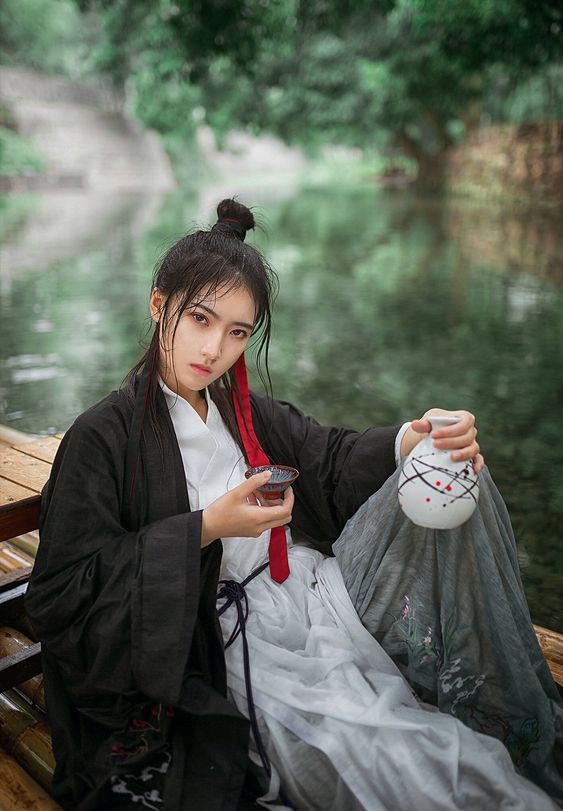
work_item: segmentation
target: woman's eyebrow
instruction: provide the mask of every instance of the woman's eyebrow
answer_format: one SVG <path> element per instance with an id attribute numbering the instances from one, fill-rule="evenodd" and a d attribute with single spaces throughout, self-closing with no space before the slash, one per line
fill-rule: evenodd
<path id="1" fill-rule="evenodd" d="M 220 321 L 222 320 L 218 314 L 214 310 L 207 306 L 201 303 L 197 303 L 196 306 L 202 309 Z M 254 325 L 246 322 L 233 321 L 231 324 L 244 327 L 253 331 Z"/>

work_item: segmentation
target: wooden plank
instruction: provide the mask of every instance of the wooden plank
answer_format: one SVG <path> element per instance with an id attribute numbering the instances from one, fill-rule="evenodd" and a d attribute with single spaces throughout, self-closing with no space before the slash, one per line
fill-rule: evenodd
<path id="1" fill-rule="evenodd" d="M 8 541 L 0 542 L 0 568 L 4 572 L 8 572 L 23 568 L 27 568 L 33 565 L 34 560 L 30 556 L 13 546 Z"/>
<path id="2" fill-rule="evenodd" d="M 39 524 L 40 506 L 40 495 L 36 495 L 23 501 L 5 505 L 0 508 L 0 541 L 8 540 L 16 536 L 28 532 L 37 528 Z"/>
<path id="3" fill-rule="evenodd" d="M 28 567 L 33 566 L 37 547 L 33 551 L 35 553 L 30 555 L 28 551 L 19 547 L 14 542 L 14 538 L 8 541 L 0 542 L 0 547 L 6 555 L 20 566 Z M 26 536 L 18 536 L 22 538 Z"/>
<path id="4" fill-rule="evenodd" d="M 13 758 L 0 748 L 0 808 L 4 811 L 40 811 L 62 811 L 62 809 L 38 783 L 34 781 L 24 769 Z"/>
<path id="5" fill-rule="evenodd" d="M 563 686 L 563 635 L 562 635 L 540 626 L 534 625 L 534 629 L 543 653 L 549 666 L 554 680 L 559 685 Z"/>
<path id="6" fill-rule="evenodd" d="M 41 673 L 42 669 L 41 664 L 41 643 L 34 643 L 31 647 L 0 659 L 0 693 L 1 693 Z"/>
<path id="7" fill-rule="evenodd" d="M 0 512 L 5 505 L 9 505 L 27 499 L 36 497 L 36 493 L 32 490 L 21 486 L 7 479 L 0 477 Z"/>
<path id="8" fill-rule="evenodd" d="M 55 436 L 51 436 L 18 445 L 14 445 L 12 449 L 42 461 L 52 464 L 55 456 L 60 444 L 60 439 Z"/>
<path id="9" fill-rule="evenodd" d="M 14 603 L 18 601 L 23 601 L 23 598 L 27 590 L 27 581 L 14 586 L 11 590 L 0 593 L 0 610 L 2 610 L 5 605 Z"/>
<path id="10" fill-rule="evenodd" d="M 7 446 L 11 447 L 16 444 L 20 444 L 34 441 L 35 437 L 3 424 L 0 424 L 0 446 Z"/>
<path id="11" fill-rule="evenodd" d="M 11 589 L 21 585 L 27 583 L 32 570 L 31 566 L 25 569 L 20 569 L 13 572 L 0 575 L 0 596 Z"/>
<path id="12" fill-rule="evenodd" d="M 10 538 L 10 544 L 23 552 L 31 558 L 29 565 L 32 565 L 36 557 L 39 545 L 39 534 L 37 530 Z"/>
<path id="13" fill-rule="evenodd" d="M 34 643 L 32 646 L 4 657 L 0 661 L 0 693 L 41 673 L 41 652 L 40 643 Z M 0 591 L 0 623 L 20 629 L 31 638 L 35 637 L 24 608 L 24 598 L 28 585 L 27 581 L 31 570 L 30 566 L 25 573 L 21 570 L 21 576 L 26 578 L 16 584 L 13 577 L 8 589 Z"/>
<path id="14" fill-rule="evenodd" d="M 48 463 L 40 460 L 14 449 L 10 449 L 5 451 L 0 451 L 0 476 L 22 486 L 30 489 L 39 494 L 41 489 L 49 477 L 52 466 Z"/>
<path id="15" fill-rule="evenodd" d="M 13 581 L 8 585 L 12 586 L 0 592 L 0 624 L 16 628 L 21 631 L 34 641 L 37 639 L 35 632 L 25 611 L 24 598 L 27 589 L 30 570 L 21 569 L 22 574 L 25 571 L 26 577 L 19 581 L 16 586 Z M 16 572 L 10 574 L 15 576 Z"/>

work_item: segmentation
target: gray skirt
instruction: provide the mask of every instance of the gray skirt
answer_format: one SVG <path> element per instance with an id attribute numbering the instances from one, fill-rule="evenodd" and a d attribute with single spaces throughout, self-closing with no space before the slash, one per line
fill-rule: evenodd
<path id="1" fill-rule="evenodd" d="M 349 594 L 362 622 L 390 656 L 421 699 L 458 718 L 474 730 L 497 737 L 505 744 L 519 772 L 540 786 L 563 807 L 563 705 L 536 638 L 522 586 L 513 531 L 507 509 L 486 467 L 480 475 L 480 494 L 478 507 L 470 520 L 456 530 L 431 530 L 416 526 L 401 512 L 397 496 L 398 470 L 350 519 L 333 547 Z"/>

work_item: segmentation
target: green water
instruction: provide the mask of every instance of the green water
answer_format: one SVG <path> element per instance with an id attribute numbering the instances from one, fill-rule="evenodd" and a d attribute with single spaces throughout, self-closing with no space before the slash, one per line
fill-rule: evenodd
<path id="1" fill-rule="evenodd" d="M 477 414 L 480 446 L 508 504 L 518 539 L 524 582 L 534 621 L 563 632 L 563 243 L 555 216 L 533 212 L 518 213 L 466 202 L 444 204 L 416 199 L 410 193 L 379 190 L 366 186 L 311 187 L 298 190 L 258 188 L 241 199 L 258 205 L 268 228 L 253 238 L 277 270 L 280 280 L 270 364 L 275 396 L 293 402 L 323 422 L 363 428 L 369 424 L 396 424 L 420 415 L 429 407 L 464 408 Z M 195 221 L 207 222 L 213 218 L 210 191 L 200 194 L 177 194 L 162 202 L 131 199 L 91 204 L 62 196 L 0 199 L 3 214 L 0 321 L 0 423 L 35 434 L 52 433 L 66 429 L 76 415 L 117 385 L 140 353 L 139 341 L 148 325 L 146 303 L 153 264 L 168 244 Z"/>

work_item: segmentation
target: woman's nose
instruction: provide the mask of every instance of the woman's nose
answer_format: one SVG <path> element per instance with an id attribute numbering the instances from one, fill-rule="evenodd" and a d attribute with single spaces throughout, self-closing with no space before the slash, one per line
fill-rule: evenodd
<path id="1" fill-rule="evenodd" d="M 215 360 L 220 357 L 221 353 L 221 336 L 217 335 L 218 336 L 209 336 L 208 340 L 202 348 L 202 354 L 210 360 Z"/>

